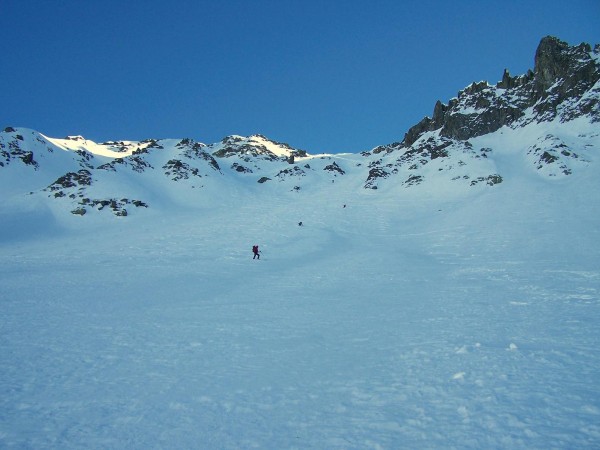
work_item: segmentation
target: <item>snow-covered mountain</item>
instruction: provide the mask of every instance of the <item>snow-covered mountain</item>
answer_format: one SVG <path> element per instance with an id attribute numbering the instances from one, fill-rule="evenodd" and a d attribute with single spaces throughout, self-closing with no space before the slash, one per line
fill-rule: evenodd
<path id="1" fill-rule="evenodd" d="M 264 192 L 274 193 L 340 189 L 333 183 L 342 181 L 350 196 L 362 189 L 438 191 L 461 193 L 466 190 L 488 188 L 503 182 L 511 183 L 512 167 L 521 167 L 534 176 L 562 178 L 587 169 L 594 161 L 600 145 L 600 46 L 593 49 L 586 43 L 573 47 L 551 36 L 542 40 L 536 52 L 534 70 L 512 78 L 506 69 L 501 80 L 493 86 L 485 81 L 471 84 L 446 104 L 437 101 L 431 118 L 427 117 L 409 130 L 401 142 L 380 146 L 360 154 L 312 155 L 260 135 L 226 137 L 221 142 L 207 145 L 188 139 L 150 139 L 139 142 L 123 141 L 98 144 L 77 136 L 60 139 L 47 137 L 34 130 L 8 127 L 0 135 L 0 184 L 6 197 L 20 196 L 22 202 L 30 202 L 33 195 L 39 204 L 47 204 L 59 215 L 63 211 L 79 215 L 100 211 L 126 216 L 141 209 L 154 209 L 176 204 L 191 207 L 201 201 L 203 196 L 221 194 L 242 183 L 246 189 L 255 190 L 257 185 L 272 185 Z"/>
<path id="2" fill-rule="evenodd" d="M 598 48 L 571 47 L 551 37 L 542 41 L 532 73 L 513 78 L 506 72 L 499 84 L 474 83 L 407 132 L 403 140 L 358 154 L 313 155 L 261 136 L 231 136 L 209 146 L 186 138 L 94 143 L 77 136 L 57 140 L 24 128 L 8 128 L 0 134 L 0 448 L 223 449 L 360 449 L 437 448 L 493 449 L 600 448 L 600 205 Z M 252 245 L 260 245 L 260 260 L 253 260 Z"/>

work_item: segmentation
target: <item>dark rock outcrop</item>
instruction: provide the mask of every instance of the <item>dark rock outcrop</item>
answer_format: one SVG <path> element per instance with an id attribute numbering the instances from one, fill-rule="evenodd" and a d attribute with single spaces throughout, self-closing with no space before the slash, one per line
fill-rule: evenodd
<path id="1" fill-rule="evenodd" d="M 408 130 L 401 145 L 408 148 L 425 132 L 439 130 L 441 136 L 459 140 L 465 140 L 496 131 L 503 126 L 512 124 L 523 117 L 527 109 L 532 107 L 537 121 L 546 121 L 554 119 L 559 113 L 559 105 L 572 100 L 574 104 L 563 108 L 560 112 L 562 120 L 571 120 L 576 117 L 599 112 L 597 96 L 578 102 L 586 92 L 594 88 L 600 77 L 598 58 L 593 56 L 600 54 L 599 45 L 593 51 L 588 43 L 572 47 L 554 37 L 545 37 L 541 41 L 536 52 L 534 70 L 517 77 L 511 77 L 508 70 L 504 71 L 501 81 L 493 86 L 484 81 L 472 84 L 463 90 L 446 105 L 439 101 L 435 104 L 432 117 L 426 117 Z"/>

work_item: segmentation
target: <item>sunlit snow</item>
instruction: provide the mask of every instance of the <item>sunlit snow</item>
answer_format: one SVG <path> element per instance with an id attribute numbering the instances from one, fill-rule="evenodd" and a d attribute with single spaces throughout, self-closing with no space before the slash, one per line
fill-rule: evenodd
<path id="1" fill-rule="evenodd" d="M 600 444 L 600 204 L 597 153 L 600 147 L 597 125 L 575 122 L 554 131 L 554 136 L 572 147 L 585 142 L 569 176 L 556 177 L 537 170 L 526 151 L 546 133 L 541 124 L 520 130 L 505 129 L 473 141 L 475 147 L 492 147 L 490 155 L 460 167 L 464 154 L 433 161 L 422 169 L 427 182 L 406 188 L 400 175 L 383 180 L 378 190 L 363 189 L 366 159 L 358 154 L 332 157 L 347 173 L 337 177 L 320 169 L 333 161 L 316 155 L 301 162 L 310 166 L 305 177 L 257 184 L 268 163 L 258 161 L 253 173 L 233 176 L 229 166 L 235 159 L 220 162 L 223 173 L 207 176 L 186 190 L 173 188 L 155 173 L 135 174 L 117 187 L 128 192 L 146 193 L 150 208 L 134 210 L 126 219 L 98 210 L 77 218 L 44 193 L 21 197 L 16 189 L 0 203 L 0 298 L 2 313 L 0 336 L 0 448 L 273 448 L 365 449 L 370 448 L 597 448 Z M 449 170 L 502 174 L 504 181 L 494 186 L 477 185 L 443 176 Z M 148 156 L 156 168 L 168 157 L 166 148 Z M 261 261 L 252 260 L 251 246 L 260 245 Z M 41 189 L 50 183 L 26 179 Z M 117 179 L 107 170 L 106 180 Z"/>

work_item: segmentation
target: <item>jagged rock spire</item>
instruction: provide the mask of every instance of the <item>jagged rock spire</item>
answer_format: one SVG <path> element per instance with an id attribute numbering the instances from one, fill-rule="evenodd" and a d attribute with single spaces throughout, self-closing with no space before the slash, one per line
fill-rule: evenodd
<path id="1" fill-rule="evenodd" d="M 404 147 L 410 147 L 423 133 L 440 129 L 440 135 L 449 138 L 463 140 L 493 132 L 520 119 L 528 108 L 533 107 L 538 120 L 552 120 L 558 113 L 558 106 L 569 99 L 581 99 L 584 93 L 593 88 L 600 78 L 600 58 L 596 56 L 600 51 L 600 46 L 596 46 L 593 53 L 590 45 L 585 43 L 573 47 L 551 35 L 542 39 L 535 54 L 534 70 L 513 78 L 506 68 L 499 83 L 493 86 L 484 81 L 472 84 L 458 93 L 458 97 L 450 100 L 447 105 L 437 100 L 431 118 L 426 117 L 407 132 L 402 143 Z M 576 108 L 571 107 L 563 110 L 564 120 L 570 120 L 579 115 L 600 114 L 597 96 L 580 103 Z"/>

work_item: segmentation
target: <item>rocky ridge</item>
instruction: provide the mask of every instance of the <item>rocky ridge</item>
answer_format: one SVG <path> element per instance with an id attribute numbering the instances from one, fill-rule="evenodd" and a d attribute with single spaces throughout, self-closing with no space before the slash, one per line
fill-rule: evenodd
<path id="1" fill-rule="evenodd" d="M 438 101 L 434 107 L 432 117 L 426 117 L 409 129 L 402 141 L 377 147 L 370 153 L 379 154 L 402 153 L 394 164 L 387 163 L 388 170 L 410 162 L 415 169 L 417 164 L 447 157 L 449 153 L 460 152 L 486 158 L 490 149 L 473 150 L 472 139 L 493 133 L 505 127 L 513 129 L 522 128 L 534 123 L 565 123 L 586 116 L 593 123 L 600 122 L 600 45 L 596 45 L 593 51 L 589 44 L 571 46 L 554 37 L 545 37 L 540 43 L 535 55 L 535 69 L 523 75 L 512 77 L 506 68 L 501 79 L 495 86 L 486 81 L 474 82 L 446 104 Z M 542 143 L 527 149 L 527 153 L 536 155 L 538 164 L 556 164 L 565 176 L 573 172 L 568 161 L 579 158 L 576 153 L 568 149 L 566 144 L 551 135 L 539 136 L 542 142 L 553 142 L 552 146 L 546 149 Z M 372 177 L 386 177 L 391 172 L 377 163 L 372 169 Z M 551 169 L 553 176 L 559 173 Z M 502 179 L 492 175 L 493 180 Z"/>
<path id="2" fill-rule="evenodd" d="M 523 75 L 513 77 L 506 69 L 501 80 L 493 86 L 485 81 L 474 83 L 462 90 L 446 104 L 438 101 L 434 107 L 432 117 L 426 117 L 407 131 L 402 141 L 380 146 L 360 154 L 328 155 L 313 155 L 284 143 L 273 141 L 261 135 L 225 137 L 221 142 L 207 145 L 190 139 L 150 139 L 143 141 L 113 141 L 97 144 L 77 135 L 55 140 L 32 130 L 8 127 L 0 135 L 0 171 L 4 193 L 34 195 L 61 202 L 75 215 L 82 216 L 89 212 L 109 210 L 117 216 L 126 216 L 135 210 L 152 208 L 154 202 L 148 198 L 148 190 L 162 190 L 174 198 L 194 192 L 199 196 L 209 187 L 216 189 L 235 180 L 250 186 L 274 186 L 277 192 L 300 192 L 305 187 L 327 187 L 343 181 L 347 186 L 371 190 L 426 187 L 428 182 L 446 183 L 449 189 L 490 188 L 507 179 L 495 157 L 506 150 L 500 143 L 504 134 L 521 133 L 526 136 L 511 155 L 540 175 L 558 178 L 568 176 L 591 162 L 597 152 L 600 132 L 600 45 L 593 49 L 587 44 L 571 46 L 553 37 L 545 37 L 535 53 L 534 69 Z M 584 130 L 572 137 L 573 123 L 585 123 Z"/>

